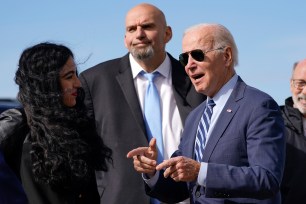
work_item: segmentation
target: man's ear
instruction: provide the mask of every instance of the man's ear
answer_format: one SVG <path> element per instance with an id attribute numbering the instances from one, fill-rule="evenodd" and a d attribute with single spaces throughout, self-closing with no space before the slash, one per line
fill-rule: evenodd
<path id="1" fill-rule="evenodd" d="M 124 35 L 124 44 L 127 49 L 128 47 L 126 41 L 126 35 Z"/>
<path id="2" fill-rule="evenodd" d="M 165 38 L 164 39 L 165 43 L 167 43 L 171 40 L 172 36 L 172 28 L 169 26 L 167 26 L 165 34 Z"/>
<path id="3" fill-rule="evenodd" d="M 224 53 L 224 57 L 226 66 L 229 67 L 231 66 L 233 62 L 233 58 L 232 49 L 231 47 L 226 47 Z"/>

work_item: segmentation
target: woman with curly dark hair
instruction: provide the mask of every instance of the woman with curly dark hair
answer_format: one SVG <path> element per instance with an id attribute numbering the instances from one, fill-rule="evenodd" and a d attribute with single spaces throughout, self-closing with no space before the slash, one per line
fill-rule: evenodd
<path id="1" fill-rule="evenodd" d="M 21 181 L 30 203 L 41 204 L 54 203 L 91 203 L 89 204 L 99 203 L 99 198 L 95 178 L 95 170 L 107 171 L 107 162 L 112 162 L 110 149 L 106 147 L 101 139 L 96 133 L 95 123 L 87 117 L 86 109 L 83 103 L 84 96 L 79 79 L 78 80 L 76 65 L 74 61 L 73 53 L 65 46 L 47 42 L 38 44 L 23 51 L 19 61 L 19 66 L 16 72 L 15 81 L 19 88 L 18 99 L 23 106 L 29 130 L 22 147 L 20 170 Z"/>

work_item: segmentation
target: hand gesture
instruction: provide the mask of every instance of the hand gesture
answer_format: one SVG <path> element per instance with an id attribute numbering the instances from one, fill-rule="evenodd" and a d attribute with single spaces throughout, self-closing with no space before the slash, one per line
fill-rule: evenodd
<path id="1" fill-rule="evenodd" d="M 127 154 L 127 158 L 133 158 L 134 169 L 138 172 L 140 173 L 144 173 L 151 177 L 156 173 L 157 158 L 157 154 L 156 139 L 154 138 L 152 138 L 149 144 L 149 147 L 140 147 L 132 150 Z"/>
<path id="2" fill-rule="evenodd" d="M 176 157 L 174 157 L 168 160 L 166 160 L 159 164 L 156 168 L 156 170 L 158 170 L 165 169 L 164 176 L 166 178 L 170 176 L 174 181 L 183 181 L 188 182 L 195 181 L 197 178 L 199 173 L 200 167 L 200 163 L 192 159 L 186 157 L 180 156 Z"/>

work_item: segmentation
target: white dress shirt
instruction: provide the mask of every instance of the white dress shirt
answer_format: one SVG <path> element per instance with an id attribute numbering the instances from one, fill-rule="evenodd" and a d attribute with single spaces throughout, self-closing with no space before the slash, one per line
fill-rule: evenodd
<path id="1" fill-rule="evenodd" d="M 154 81 L 154 83 L 159 93 L 161 99 L 160 101 L 161 103 L 162 123 L 163 145 L 164 159 L 169 159 L 173 153 L 173 152 L 177 150 L 180 140 L 181 134 L 183 129 L 183 125 L 174 96 L 173 91 L 171 70 L 171 63 L 170 59 L 167 54 L 166 57 L 162 64 L 156 69 L 160 74 Z M 143 69 L 134 59 L 130 53 L 129 57 L 135 86 L 136 90 L 143 113 L 144 111 L 144 100 L 147 87 L 149 82 L 145 77 L 139 74 Z"/>

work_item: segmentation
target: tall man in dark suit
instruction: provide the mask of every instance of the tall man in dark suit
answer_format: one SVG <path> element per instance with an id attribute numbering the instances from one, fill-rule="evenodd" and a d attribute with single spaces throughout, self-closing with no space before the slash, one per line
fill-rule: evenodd
<path id="1" fill-rule="evenodd" d="M 236 73 L 234 68 L 238 63 L 238 51 L 231 33 L 224 26 L 217 24 L 201 24 L 190 28 L 185 33 L 183 39 L 183 52 L 180 56 L 180 61 L 185 65 L 185 69 L 195 87 L 197 92 L 207 95 L 207 100 L 190 113 L 186 121 L 182 138 L 178 149 L 171 158 L 156 166 L 156 154 L 155 139 L 151 140 L 149 147 L 137 148 L 128 153 L 129 158 L 133 157 L 135 169 L 151 179 L 146 179 L 148 194 L 166 202 L 176 202 L 191 197 L 191 203 L 262 203 L 279 204 L 281 199 L 279 191 L 284 165 L 285 148 L 284 123 L 277 103 L 267 94 L 246 84 Z M 204 110 L 209 105 L 209 111 Z"/>
<path id="2" fill-rule="evenodd" d="M 188 113 L 205 99 L 204 95 L 197 93 L 180 63 L 165 51 L 166 43 L 172 38 L 172 29 L 167 25 L 164 13 L 154 6 L 147 4 L 140 4 L 130 10 L 126 16 L 126 22 L 125 45 L 130 52 L 121 58 L 115 59 L 97 65 L 80 74 L 80 79 L 86 95 L 85 102 L 90 110 L 89 114 L 95 118 L 98 133 L 103 139 L 106 145 L 113 150 L 113 164 L 107 173 L 96 172 L 98 188 L 101 198 L 101 203 L 114 204 L 150 204 L 150 199 L 145 192 L 145 187 L 141 175 L 134 171 L 132 161 L 125 158 L 128 150 L 141 146 L 147 146 L 148 142 L 144 119 L 143 110 L 145 93 L 148 82 L 141 73 L 159 72 L 159 76 L 155 81 L 161 99 L 160 104 L 162 108 L 162 125 L 164 158 L 168 159 L 178 146 L 184 122 Z"/>

